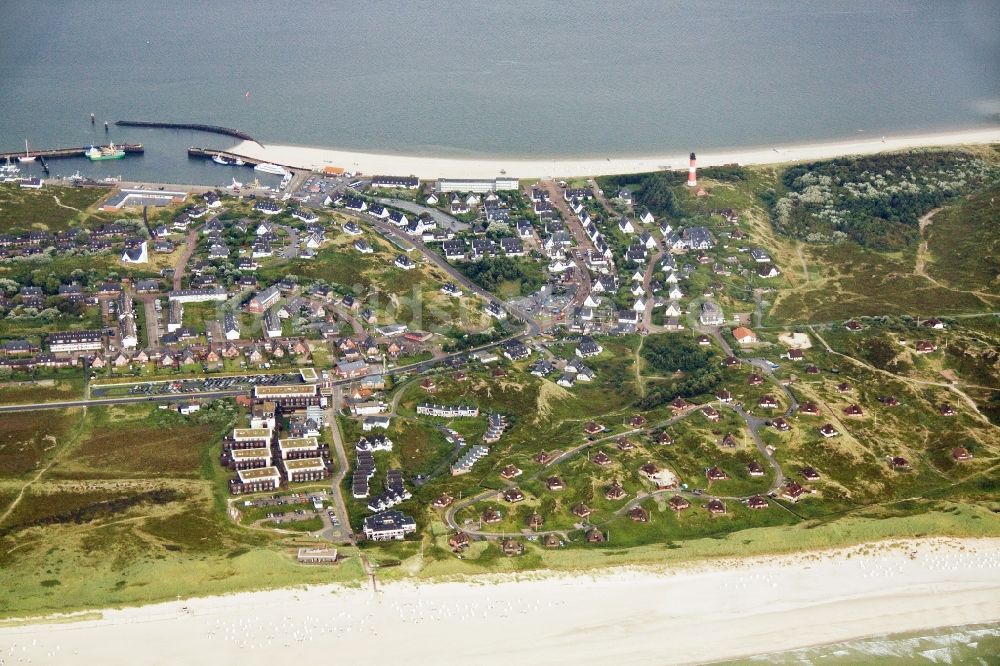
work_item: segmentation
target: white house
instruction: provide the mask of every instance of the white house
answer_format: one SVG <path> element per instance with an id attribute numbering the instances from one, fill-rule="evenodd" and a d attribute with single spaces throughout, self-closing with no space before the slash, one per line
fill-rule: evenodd
<path id="1" fill-rule="evenodd" d="M 712 301 L 704 301 L 701 307 L 700 321 L 703 325 L 710 326 L 717 326 L 722 325 L 725 321 L 721 307 Z"/>
<path id="2" fill-rule="evenodd" d="M 125 263 L 140 264 L 148 262 L 148 256 L 147 241 L 143 241 L 139 244 L 127 245 L 121 257 L 121 261 Z"/>
<path id="3" fill-rule="evenodd" d="M 224 334 L 227 340 L 235 340 L 239 339 L 241 334 L 239 322 L 233 313 L 226 313 L 223 319 L 223 328 Z"/>

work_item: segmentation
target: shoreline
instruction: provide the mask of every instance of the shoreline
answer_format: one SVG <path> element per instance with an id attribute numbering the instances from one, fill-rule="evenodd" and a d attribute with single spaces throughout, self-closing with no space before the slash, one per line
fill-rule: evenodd
<path id="1" fill-rule="evenodd" d="M 38 663 L 65 664 L 100 660 L 108 665 L 133 663 L 141 653 L 144 663 L 210 662 L 252 664 L 273 662 L 294 649 L 297 656 L 320 658 L 334 651 L 343 658 L 363 658 L 377 642 L 380 660 L 417 658 L 442 663 L 587 663 L 613 658 L 619 663 L 687 663 L 733 659 L 883 636 L 1000 621 L 1000 539 L 930 538 L 885 542 L 791 555 L 699 562 L 677 568 L 631 567 L 586 574 L 550 572 L 496 575 L 445 581 L 395 581 L 378 584 L 380 591 L 331 585 L 234 594 L 103 611 L 100 619 L 57 623 L 36 618 L 0 628 L 0 653 L 18 654 Z M 168 631 L 174 639 L 167 644 L 161 639 Z M 148 654 L 148 645 L 157 645 L 157 654 Z"/>
<path id="2" fill-rule="evenodd" d="M 648 156 L 521 158 L 491 157 L 440 157 L 341 150 L 328 148 L 275 144 L 260 145 L 253 142 L 243 141 L 226 151 L 247 158 L 310 171 L 330 166 L 368 175 L 414 175 L 425 180 L 440 178 L 491 178 L 502 176 L 523 179 L 579 178 L 687 168 L 688 153 L 666 154 Z M 770 147 L 749 147 L 700 151 L 694 146 L 699 166 L 718 166 L 726 164 L 757 165 L 806 161 L 907 149 L 967 145 L 979 145 L 1000 142 L 1000 127 L 906 135 L 878 137 Z"/>

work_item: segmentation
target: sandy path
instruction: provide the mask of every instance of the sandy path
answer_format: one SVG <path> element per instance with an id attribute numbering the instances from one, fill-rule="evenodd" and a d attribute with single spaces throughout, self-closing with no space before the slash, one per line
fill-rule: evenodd
<path id="1" fill-rule="evenodd" d="M 181 254 L 178 259 L 175 269 L 172 285 L 174 290 L 180 290 L 182 286 L 182 281 L 186 270 L 187 264 L 196 249 L 198 240 L 198 230 L 192 229 L 185 238 L 185 244 Z"/>
<path id="2" fill-rule="evenodd" d="M 925 235 L 925 229 L 931 225 L 933 216 L 941 210 L 940 208 L 935 208 L 920 218 L 918 224 L 920 241 L 917 250 L 914 274 L 928 280 L 937 286 L 948 289 L 950 288 L 941 284 L 926 273 L 926 263 L 929 256 L 929 242 Z"/>
<path id="3" fill-rule="evenodd" d="M 975 401 L 970 397 L 957 385 L 950 383 L 930 381 L 896 374 L 876 367 L 856 358 L 835 351 L 817 331 L 814 325 L 808 325 L 809 330 L 822 344 L 827 352 L 846 359 L 850 362 L 864 367 L 874 373 L 888 376 L 895 380 L 918 385 L 941 387 L 947 389 L 953 393 L 972 410 L 976 418 L 986 426 L 992 428 L 1000 428 L 989 420 L 979 409 Z"/>
<path id="4" fill-rule="evenodd" d="M 79 436 L 83 421 L 86 416 L 87 409 L 83 406 L 81 420 L 79 423 L 77 431 L 70 437 L 70 441 L 63 444 L 52 456 L 46 465 L 40 469 L 34 476 L 25 482 L 18 493 L 10 504 L 0 516 L 0 524 L 3 524 L 21 502 L 28 488 L 39 481 L 52 466 L 72 445 L 74 440 Z M 60 446 L 53 438 L 53 442 L 55 446 Z"/>
<path id="5" fill-rule="evenodd" d="M 330 586 L 216 597 L 105 613 L 99 621 L 0 628 L 0 654 L 32 663 L 171 664 L 175 663 L 268 664 L 287 660 L 291 648 L 297 660 L 349 663 L 377 652 L 379 663 L 504 664 L 601 663 L 611 659 L 615 664 L 686 663 L 739 657 L 886 633 L 1000 620 L 1000 540 L 964 541 L 937 539 L 890 546 L 885 544 L 817 554 L 709 563 L 698 568 L 675 570 L 618 570 L 597 574 L 518 580 L 510 578 L 420 585 L 393 583 L 351 590 Z"/>

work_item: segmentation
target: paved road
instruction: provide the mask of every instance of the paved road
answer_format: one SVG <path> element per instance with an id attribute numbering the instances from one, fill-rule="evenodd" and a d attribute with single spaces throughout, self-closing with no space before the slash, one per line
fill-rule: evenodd
<path id="1" fill-rule="evenodd" d="M 644 293 L 642 297 L 647 306 L 643 313 L 643 319 L 642 328 L 647 332 L 653 332 L 652 314 L 655 302 L 655 297 L 651 290 L 652 278 L 663 255 L 663 251 L 659 248 L 659 241 L 657 241 L 658 247 L 654 254 L 651 257 L 645 269 L 643 280 L 643 285 Z"/>
<path id="2" fill-rule="evenodd" d="M 715 339 L 727 356 L 735 356 L 731 347 L 721 334 L 720 327 L 714 326 L 708 326 L 698 325 L 697 330 Z M 766 368 L 766 372 L 770 373 L 770 368 Z"/>
<path id="3" fill-rule="evenodd" d="M 279 228 L 283 229 L 288 235 L 288 242 L 286 246 L 281 252 L 282 259 L 294 259 L 298 257 L 299 253 L 298 240 L 298 232 L 294 227 L 282 225 Z"/>
<path id="4" fill-rule="evenodd" d="M 422 205 L 411 201 L 395 199 L 383 197 L 376 199 L 379 203 L 397 208 L 420 215 L 427 212 L 441 226 L 449 228 L 454 231 L 463 231 L 468 229 L 469 225 L 446 213 L 438 209 Z"/>
<path id="5" fill-rule="evenodd" d="M 338 466 L 331 479 L 333 502 L 340 526 L 340 538 L 353 544 L 355 541 L 342 491 L 343 481 L 347 473 L 349 465 L 338 420 L 336 416 L 336 408 L 339 404 L 339 391 L 335 391 L 334 401 L 324 415 L 330 429 Z M 338 529 L 331 526 L 334 531 Z"/>
<path id="6" fill-rule="evenodd" d="M 569 232 L 574 236 L 580 256 L 572 255 L 575 266 L 574 276 L 577 286 L 576 291 L 568 309 L 571 311 L 574 306 L 578 307 L 582 305 L 591 291 L 591 276 L 584 257 L 594 248 L 577 217 L 569 208 L 564 198 L 562 189 L 552 181 L 544 181 L 539 184 L 549 193 L 550 202 L 561 214 Z"/>

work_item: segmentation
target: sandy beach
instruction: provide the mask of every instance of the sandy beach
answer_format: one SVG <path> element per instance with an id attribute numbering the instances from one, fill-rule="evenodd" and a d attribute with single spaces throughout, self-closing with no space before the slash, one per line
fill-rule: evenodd
<path id="1" fill-rule="evenodd" d="M 338 664 L 377 657 L 377 663 L 508 664 L 598 663 L 613 659 L 616 664 L 690 663 L 757 655 L 862 637 L 1000 620 L 1000 539 L 960 540 L 940 538 L 864 546 L 818 553 L 709 563 L 675 570 L 623 569 L 586 575 L 539 575 L 520 579 L 487 577 L 462 582 L 386 584 L 379 591 L 322 586 L 307 589 L 237 594 L 104 612 L 100 620 L 15 626 L 0 629 L 0 664 L 273 664 L 294 655 L 297 660 L 332 659 Z"/>
<path id="2" fill-rule="evenodd" d="M 238 155 L 294 168 L 314 170 L 330 166 L 339 167 L 351 172 L 367 174 L 415 175 L 422 179 L 447 178 L 491 178 L 502 175 L 524 179 L 545 178 L 564 178 L 646 172 L 664 169 L 687 169 L 688 153 L 637 157 L 545 158 L 454 158 L 373 153 L 284 145 L 261 145 L 245 140 L 229 151 Z M 725 150 L 699 150 L 696 145 L 690 148 L 697 152 L 699 166 L 731 164 L 764 164 L 822 159 L 845 155 L 858 155 L 910 148 L 980 144 L 1000 142 L 1000 128 L 993 128 L 906 136 L 884 137 L 859 134 L 857 139 L 833 142 Z"/>

